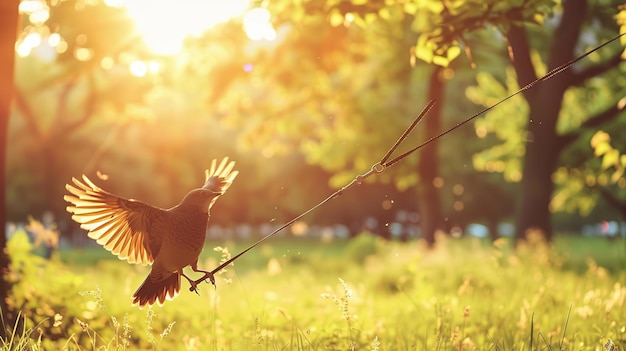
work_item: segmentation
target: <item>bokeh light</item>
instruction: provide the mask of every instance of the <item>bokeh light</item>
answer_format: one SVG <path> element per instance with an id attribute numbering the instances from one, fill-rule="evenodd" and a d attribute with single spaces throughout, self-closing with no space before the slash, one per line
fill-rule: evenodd
<path id="1" fill-rule="evenodd" d="M 132 62 L 129 66 L 130 71 L 132 75 L 139 77 L 141 77 L 145 76 L 148 72 L 148 66 L 145 62 L 137 60 L 137 61 Z"/>
<path id="2" fill-rule="evenodd" d="M 453 193 L 458 196 L 462 195 L 464 193 L 464 189 L 463 185 L 459 184 L 455 184 L 453 187 Z"/>
<path id="3" fill-rule="evenodd" d="M 33 49 L 40 45 L 42 41 L 41 33 L 36 32 L 32 32 L 24 36 L 16 45 L 16 49 L 17 53 L 20 57 L 24 57 L 29 55 Z"/>
<path id="4" fill-rule="evenodd" d="M 438 176 L 434 178 L 433 177 L 432 183 L 435 188 L 442 188 L 444 185 L 444 180 L 442 177 Z"/>
<path id="5" fill-rule="evenodd" d="M 28 15 L 42 11 L 48 11 L 49 9 L 45 1 L 39 0 L 22 0 L 19 5 L 18 9 L 20 13 L 28 14 Z"/>

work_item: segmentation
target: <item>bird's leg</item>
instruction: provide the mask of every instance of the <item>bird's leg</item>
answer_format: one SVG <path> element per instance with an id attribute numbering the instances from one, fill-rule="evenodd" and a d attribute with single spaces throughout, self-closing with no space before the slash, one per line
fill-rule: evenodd
<path id="1" fill-rule="evenodd" d="M 193 282 L 196 284 L 196 285 L 207 279 L 211 280 L 209 281 L 214 285 L 215 289 L 216 287 L 215 279 L 213 273 L 209 271 L 203 270 L 197 268 L 197 262 L 195 262 L 195 263 L 191 265 L 191 267 L 194 272 L 198 272 L 205 273 L 205 275 L 201 278 Z"/>
<path id="2" fill-rule="evenodd" d="M 182 269 L 179 273 L 184 277 L 187 279 L 190 284 L 190 288 L 189 290 L 194 292 L 199 295 L 198 289 L 197 286 L 198 283 L 189 278 L 189 277 L 182 272 Z"/>

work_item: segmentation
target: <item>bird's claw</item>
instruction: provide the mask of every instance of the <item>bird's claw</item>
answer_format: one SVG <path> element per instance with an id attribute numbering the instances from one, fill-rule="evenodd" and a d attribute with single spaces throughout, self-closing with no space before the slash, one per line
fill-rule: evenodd
<path id="1" fill-rule="evenodd" d="M 216 284 L 215 279 L 213 274 L 209 273 L 205 274 L 207 275 L 210 281 L 210 282 L 214 287 L 216 290 Z"/>
<path id="2" fill-rule="evenodd" d="M 214 276 L 211 272 L 206 272 L 204 276 L 194 281 L 189 282 L 191 283 L 190 291 L 194 291 L 194 292 L 198 293 L 198 290 L 197 285 L 202 282 L 208 280 L 206 279 L 210 280 L 210 282 L 214 287 L 216 290 L 216 284 Z"/>
<path id="3" fill-rule="evenodd" d="M 199 290 L 197 286 L 197 284 L 194 280 L 191 285 L 189 289 L 190 292 L 195 292 L 198 296 L 199 294 Z"/>

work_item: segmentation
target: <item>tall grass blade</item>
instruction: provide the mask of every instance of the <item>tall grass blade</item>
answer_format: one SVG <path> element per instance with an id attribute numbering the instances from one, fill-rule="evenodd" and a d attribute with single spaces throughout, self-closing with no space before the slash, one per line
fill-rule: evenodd
<path id="1" fill-rule="evenodd" d="M 529 351 L 532 351 L 533 346 L 534 330 L 534 311 L 531 315 L 530 335 Z"/>
<path id="2" fill-rule="evenodd" d="M 567 319 L 566 319 L 561 340 L 559 344 L 559 349 L 562 350 L 563 350 L 563 345 L 567 329 L 570 317 L 571 315 L 572 305 L 571 303 L 568 312 Z"/>

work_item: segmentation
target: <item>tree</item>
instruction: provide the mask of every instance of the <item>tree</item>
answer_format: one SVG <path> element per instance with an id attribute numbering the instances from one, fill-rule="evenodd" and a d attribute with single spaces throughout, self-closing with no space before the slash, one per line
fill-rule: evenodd
<path id="1" fill-rule="evenodd" d="M 294 155 L 270 162 L 263 159 L 245 162 L 260 155 L 250 150 L 236 151 L 235 131 L 224 131 L 217 119 L 218 114 L 200 98 L 197 92 L 208 85 L 205 81 L 191 79 L 195 72 L 210 69 L 215 62 L 229 67 L 210 79 L 219 87 L 208 94 L 218 101 L 220 92 L 229 88 L 218 79 L 229 76 L 224 72 L 244 72 L 241 52 L 249 42 L 238 24 L 228 23 L 218 27 L 205 36 L 211 39 L 200 44 L 203 55 L 184 56 L 192 62 L 187 66 L 175 58 L 162 57 L 147 52 L 136 36 L 122 8 L 110 8 L 102 3 L 78 5 L 63 1 L 51 8 L 48 22 L 27 28 L 49 36 L 51 28 L 56 28 L 68 46 L 65 51 L 56 52 L 53 58 L 39 56 L 41 48 L 34 49 L 35 55 L 20 57 L 16 78 L 18 87 L 15 116 L 10 135 L 13 148 L 10 155 L 9 180 L 8 186 L 12 220 L 21 221 L 29 215 L 37 215 L 45 210 L 53 210 L 58 216 L 62 233 L 67 234 L 74 232 L 62 224 L 68 218 L 62 198 L 65 183 L 73 176 L 100 172 L 102 181 L 110 175 L 107 188 L 128 196 L 143 199 L 162 206 L 170 206 L 190 188 L 202 180 L 202 167 L 213 157 L 229 155 L 247 170 L 241 176 L 251 178 L 232 189 L 234 195 L 220 204 L 222 215 L 213 220 L 214 224 L 242 222 L 255 223 L 290 217 L 304 210 L 301 198 L 315 198 L 323 190 L 329 191 L 327 184 L 329 174 L 323 170 L 304 168 L 302 158 Z M 130 74 L 129 65 L 136 61 L 159 65 L 163 70 L 140 77 Z M 297 183 L 305 172 L 310 184 L 317 184 L 315 188 L 282 186 Z M 227 33 L 236 39 L 225 53 L 223 38 Z M 114 29 L 106 35 L 102 35 L 110 25 Z M 86 56 L 76 57 L 77 52 L 87 52 Z M 99 18 L 94 23 L 87 18 Z"/>
<path id="2" fill-rule="evenodd" d="M 335 187 L 345 185 L 357 174 L 369 169 L 409 124 L 410 118 L 421 106 L 414 101 L 425 101 L 422 92 L 428 90 L 428 84 L 422 83 L 429 73 L 425 70 L 412 70 L 409 58 L 409 49 L 416 39 L 415 35 L 407 29 L 410 23 L 399 15 L 388 23 L 383 21 L 370 25 L 389 34 L 390 40 L 380 40 L 373 30 L 369 33 L 356 26 L 329 25 L 324 18 L 325 13 L 307 13 L 306 20 L 297 27 L 290 28 L 287 36 L 275 46 L 269 45 L 254 56 L 246 58 L 255 65 L 249 74 L 230 77 L 229 90 L 222 90 L 218 105 L 228 117 L 224 121 L 242 129 L 240 137 L 255 146 L 282 153 L 297 151 L 302 152 L 310 163 L 334 173 L 330 183 Z M 420 204 L 426 235 L 432 244 L 434 231 L 440 227 L 441 218 L 437 193 L 431 190 L 427 199 Z M 421 167 L 424 186 L 420 188 L 419 197 L 432 188 L 432 180 L 439 172 L 436 166 L 437 150 L 433 145 L 425 151 Z M 396 168 L 411 169 L 410 174 L 403 177 L 395 167 L 381 175 L 384 183 L 397 178 L 402 191 L 416 183 L 416 163 L 414 159 L 407 164 Z M 440 103 L 427 120 L 425 128 L 420 128 L 420 135 L 424 137 L 435 133 L 440 125 L 442 105 Z M 444 75 L 437 68 L 431 75 L 432 97 L 442 98 Z M 229 72 L 224 68 L 217 67 L 216 72 Z M 220 79 L 220 87 L 225 86 Z"/>
<path id="3" fill-rule="evenodd" d="M 587 138 L 590 130 L 616 118 L 621 112 L 614 94 L 601 94 L 606 98 L 598 99 L 598 85 L 608 81 L 612 70 L 617 70 L 620 62 L 620 52 L 614 50 L 610 55 L 602 54 L 599 62 L 578 65 L 565 71 L 561 74 L 524 92 L 524 102 L 515 97 L 519 105 L 500 108 L 486 117 L 487 121 L 478 125 L 482 132 L 495 131 L 504 142 L 478 156 L 477 161 L 485 167 L 497 165 L 509 180 L 521 182 L 516 224 L 516 239 L 524 239 L 528 230 L 540 230 L 549 240 L 552 235 L 551 211 L 558 204 L 552 201 L 555 189 L 552 178 L 559 164 L 568 167 L 567 151 L 571 150 L 577 140 Z M 589 10 L 589 4 L 582 0 L 570 0 L 565 2 L 558 22 L 550 34 L 528 26 L 512 25 L 507 32 L 511 62 L 516 73 L 508 72 L 506 86 L 496 93 L 504 98 L 504 92 L 514 90 L 535 80 L 544 70 L 551 70 L 574 59 L 580 45 L 581 35 L 594 33 L 598 37 L 604 37 L 616 27 L 614 23 L 607 22 L 605 12 L 600 10 L 603 4 L 595 4 L 596 8 Z M 487 88 L 489 78 L 483 77 L 479 82 L 484 92 L 494 92 L 493 88 Z M 584 26 L 594 18 L 605 27 Z M 530 40 L 531 36 L 544 38 L 545 41 Z M 469 90 L 469 97 L 476 98 L 474 92 Z M 625 89 L 618 84 L 615 88 L 619 90 Z M 599 107 L 598 101 L 605 103 Z M 533 45 L 540 48 L 533 50 Z"/>
<path id="4" fill-rule="evenodd" d="M 266 46 L 260 54 L 249 59 L 255 66 L 248 76 L 233 77 L 232 81 L 240 81 L 224 101 L 230 115 L 229 120 L 239 126 L 246 122 L 242 136 L 261 145 L 270 145 L 283 150 L 300 149 L 310 163 L 320 165 L 334 174 L 332 186 L 341 186 L 357 173 L 366 169 L 372 161 L 371 155 L 381 152 L 408 124 L 407 116 L 415 114 L 415 102 L 426 96 L 439 98 L 439 104 L 422 127 L 426 138 L 439 133 L 441 124 L 440 109 L 451 109 L 445 100 L 443 77 L 450 76 L 461 68 L 449 66 L 465 48 L 471 61 L 471 32 L 481 29 L 487 24 L 504 27 L 513 22 L 538 22 L 552 9 L 552 1 L 538 0 L 515 4 L 493 1 L 482 4 L 462 1 L 451 4 L 438 1 L 378 2 L 345 1 L 333 2 L 305 1 L 297 4 L 279 1 L 268 4 L 268 9 L 276 18 L 274 24 L 285 31 L 278 44 Z M 400 190 L 415 186 L 423 218 L 424 235 L 429 243 L 433 243 L 435 230 L 441 226 L 442 218 L 437 192 L 431 181 L 440 174 L 437 163 L 440 153 L 434 143 L 422 151 L 419 163 L 409 160 L 402 166 L 381 176 L 382 181 L 394 181 Z M 432 65 L 434 73 L 428 79 L 429 69 L 417 63 L 416 58 Z M 238 110 L 232 109 L 232 100 L 247 101 L 238 105 Z M 263 84 L 253 81 L 251 77 L 263 77 Z"/>
<path id="5" fill-rule="evenodd" d="M 551 209 L 572 213 L 577 212 L 584 216 L 588 216 L 594 213 L 601 212 L 601 217 L 596 220 L 607 220 L 614 216 L 609 211 L 614 208 L 622 219 L 626 218 L 626 206 L 625 195 L 626 181 L 623 176 L 626 159 L 618 150 L 623 150 L 626 140 L 621 132 L 626 126 L 623 118 L 615 118 L 607 123 L 602 123 L 601 130 L 594 132 L 592 128 L 570 146 L 563 162 L 568 166 L 558 168 L 553 176 L 558 188 L 551 202 Z M 578 88 L 574 99 L 566 97 L 566 104 L 577 111 L 582 111 L 589 116 L 597 114 L 603 109 L 614 104 L 616 96 L 622 96 L 620 92 L 624 90 L 619 74 L 611 75 L 605 74 L 602 79 L 591 80 L 584 88 Z M 626 29 L 626 6 L 622 5 L 616 17 L 621 33 Z M 623 97 L 614 105 L 619 110 L 623 110 L 626 101 Z M 602 207 L 602 199 L 609 207 Z M 604 55 L 604 60 L 608 59 L 609 55 Z"/>
<path id="6" fill-rule="evenodd" d="M 128 33 L 132 33 L 132 23 L 119 8 L 108 7 L 103 4 L 82 6 L 75 2 L 62 2 L 49 8 L 49 19 L 42 23 L 26 23 L 17 46 L 20 55 L 15 76 L 16 92 L 15 96 L 16 118 L 10 131 L 10 135 L 14 152 L 10 156 L 8 197 L 13 205 L 10 220 L 18 221 L 30 215 L 39 216 L 44 212 L 51 211 L 57 219 L 64 213 L 63 188 L 62 184 L 69 179 L 73 168 L 72 159 L 64 156 L 94 147 L 100 140 L 97 134 L 83 140 L 82 148 L 74 146 L 73 139 L 88 126 L 93 124 L 95 117 L 102 115 L 103 105 L 123 116 L 123 107 L 140 99 L 150 86 L 125 70 L 116 71 L 111 68 L 121 64 L 117 58 L 121 50 L 126 50 L 127 55 L 137 55 L 143 51 L 140 45 L 135 45 L 132 52 L 118 43 L 127 43 Z M 30 36 L 37 36 L 41 41 L 49 43 L 54 34 L 58 39 L 56 45 L 49 44 L 31 48 L 29 56 L 20 51 Z M 102 63 L 108 59 L 111 63 L 104 67 Z M 102 26 L 109 26 L 107 31 L 102 30 Z M 130 36 L 131 42 L 138 40 Z M 99 21 L 89 20 L 97 17 Z"/>
<path id="7" fill-rule="evenodd" d="M 18 0 L 7 0 L 0 3 L 0 200 L 0 269 L 1 275 L 0 284 L 0 309 L 3 319 L 10 321 L 13 317 L 7 307 L 7 298 L 9 294 L 10 288 L 5 278 L 7 273 L 10 268 L 10 261 L 6 249 L 7 240 L 6 231 L 6 214 L 7 210 L 6 195 L 6 181 L 5 177 L 6 171 L 7 139 L 9 118 L 13 93 L 13 77 L 15 52 L 14 54 L 15 42 L 17 37 L 18 17 Z M 0 338 L 5 339 L 7 331 L 0 327 Z"/>

